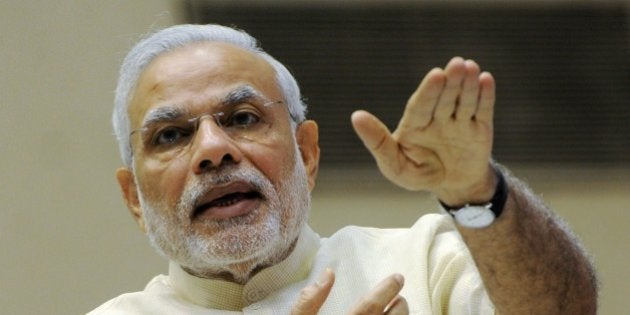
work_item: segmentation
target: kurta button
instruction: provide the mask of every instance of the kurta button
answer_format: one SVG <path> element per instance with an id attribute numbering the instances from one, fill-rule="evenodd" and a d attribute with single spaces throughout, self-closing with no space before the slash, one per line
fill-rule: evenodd
<path id="1" fill-rule="evenodd" d="M 260 290 L 251 290 L 246 293 L 246 299 L 251 302 L 256 302 L 260 300 L 263 294 L 264 293 Z"/>

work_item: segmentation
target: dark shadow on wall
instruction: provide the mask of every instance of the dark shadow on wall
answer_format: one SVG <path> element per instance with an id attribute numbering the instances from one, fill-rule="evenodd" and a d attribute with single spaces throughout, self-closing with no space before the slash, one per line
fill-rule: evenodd
<path id="1" fill-rule="evenodd" d="M 628 36 L 628 5 L 624 2 L 600 4 L 557 3 L 553 5 L 538 4 L 513 6 L 499 5 L 446 5 L 400 2 L 391 4 L 319 5 L 262 4 L 237 2 L 187 1 L 189 20 L 194 23 L 217 23 L 241 28 L 258 38 L 265 49 L 289 67 L 299 81 L 309 107 L 309 117 L 318 121 L 321 133 L 322 164 L 338 166 L 372 163 L 372 159 L 363 147 L 350 126 L 349 117 L 353 110 L 364 108 L 378 115 L 391 129 L 395 128 L 407 99 L 425 73 L 435 66 L 442 66 L 453 56 L 459 55 L 477 60 L 484 69 L 492 72 L 498 83 L 494 155 L 499 161 L 525 163 L 567 163 L 609 165 L 628 165 L 630 161 L 630 70 Z"/>

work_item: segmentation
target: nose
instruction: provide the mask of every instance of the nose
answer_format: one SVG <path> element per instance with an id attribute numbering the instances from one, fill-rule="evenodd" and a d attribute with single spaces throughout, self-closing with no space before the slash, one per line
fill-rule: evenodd
<path id="1" fill-rule="evenodd" d="M 192 157 L 191 166 L 195 174 L 200 174 L 211 169 L 217 168 L 227 163 L 239 163 L 242 158 L 242 153 L 234 141 L 215 123 L 214 119 L 202 119 L 199 123 L 193 144 L 192 151 Z"/>

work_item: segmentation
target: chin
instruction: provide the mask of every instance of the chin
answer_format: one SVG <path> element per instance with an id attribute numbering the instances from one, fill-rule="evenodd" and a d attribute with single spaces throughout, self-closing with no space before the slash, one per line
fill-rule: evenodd
<path id="1" fill-rule="evenodd" d="M 286 213 L 270 212 L 259 209 L 246 216 L 207 224 L 213 226 L 195 227 L 196 231 L 189 229 L 176 231 L 172 230 L 167 231 L 162 224 L 153 225 L 149 224 L 148 234 L 152 245 L 161 255 L 177 263 L 190 273 L 202 277 L 211 278 L 223 274 L 230 274 L 233 281 L 244 283 L 259 269 L 276 264 L 286 258 L 290 253 L 306 221 L 307 215 L 306 211 L 297 211 L 290 214 Z M 261 218 L 258 212 L 263 212 L 269 215 Z M 216 231 L 208 234 L 208 229 Z"/>
<path id="2" fill-rule="evenodd" d="M 220 239 L 209 240 L 205 239 L 193 241 L 189 249 L 188 254 L 183 257 L 170 257 L 191 273 L 198 276 L 209 278 L 228 273 L 234 282 L 245 283 L 260 269 L 276 264 L 285 259 L 290 253 L 299 235 L 300 228 L 283 229 L 282 234 L 278 228 L 274 235 L 265 235 L 265 233 L 253 233 L 237 235 L 221 235 Z"/>

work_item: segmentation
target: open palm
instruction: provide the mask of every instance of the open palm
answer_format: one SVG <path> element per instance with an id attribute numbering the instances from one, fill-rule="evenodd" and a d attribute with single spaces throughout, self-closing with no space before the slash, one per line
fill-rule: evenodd
<path id="1" fill-rule="evenodd" d="M 493 135 L 493 116 L 495 93 L 494 78 L 487 72 L 481 73 L 478 65 L 473 61 L 456 57 L 451 60 L 444 69 L 436 68 L 430 71 L 410 98 L 397 128 L 393 133 L 376 117 L 365 111 L 358 111 L 352 114 L 353 125 L 357 133 L 375 159 L 379 168 L 386 178 L 398 185 L 410 190 L 427 190 L 436 194 L 439 199 L 451 205 L 483 200 L 491 196 L 495 179 L 490 164 Z"/>

